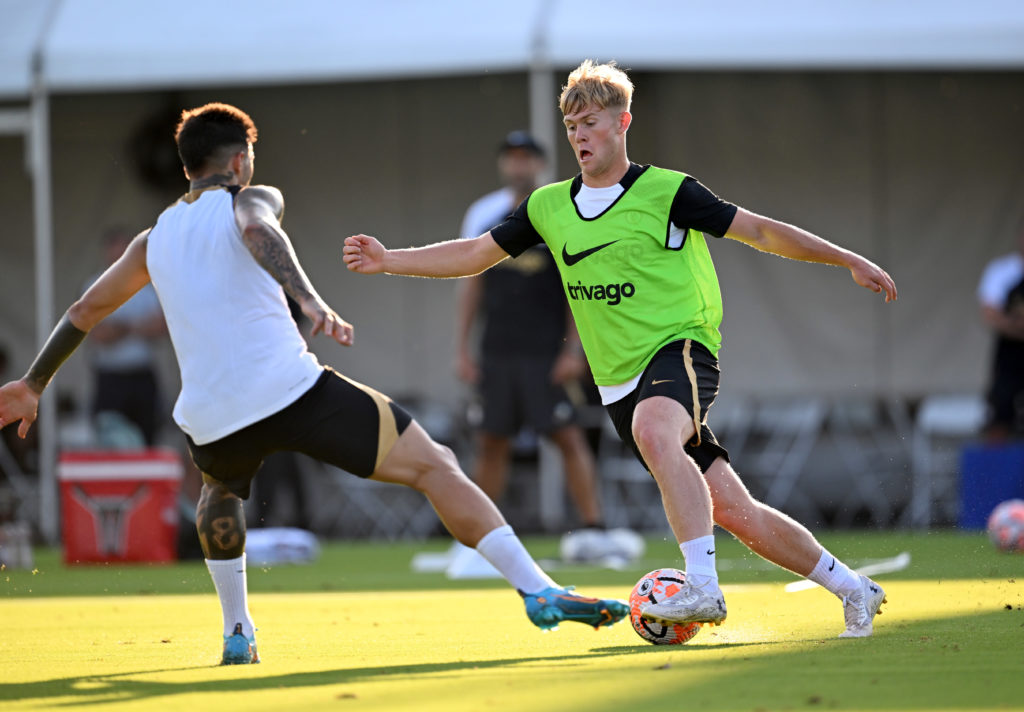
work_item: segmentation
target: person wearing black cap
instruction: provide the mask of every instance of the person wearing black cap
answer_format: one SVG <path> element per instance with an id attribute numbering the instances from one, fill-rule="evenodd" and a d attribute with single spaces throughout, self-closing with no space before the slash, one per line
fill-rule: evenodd
<path id="1" fill-rule="evenodd" d="M 581 429 L 575 422 L 575 409 L 567 389 L 579 391 L 578 380 L 585 372 L 586 364 L 554 259 L 546 245 L 537 245 L 514 260 L 506 260 L 497 268 L 463 281 L 458 292 L 456 370 L 460 379 L 477 387 L 481 408 L 471 410 L 471 421 L 478 428 L 474 480 L 496 502 L 504 494 L 514 438 L 521 433 L 546 436 L 557 446 L 563 460 L 567 483 L 583 529 L 593 529 L 581 541 L 601 539 L 602 515 L 596 488 L 594 459 Z M 502 222 L 536 187 L 545 165 L 545 151 L 531 134 L 522 130 L 509 133 L 498 146 L 497 167 L 503 187 L 472 202 L 463 219 L 460 237 L 473 238 Z M 587 559 L 607 554 L 605 546 L 574 547 L 577 556 Z M 474 324 L 481 324 L 479 350 L 473 348 Z"/>

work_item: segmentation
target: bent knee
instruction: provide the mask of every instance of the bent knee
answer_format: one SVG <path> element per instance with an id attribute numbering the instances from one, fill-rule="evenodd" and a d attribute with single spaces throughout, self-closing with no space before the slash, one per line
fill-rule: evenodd
<path id="1" fill-rule="evenodd" d="M 430 447 L 425 450 L 417 464 L 415 476 L 410 484 L 418 490 L 423 491 L 440 483 L 452 484 L 464 479 L 468 479 L 462 470 L 452 449 L 439 443 L 433 442 Z"/>
<path id="2" fill-rule="evenodd" d="M 632 428 L 632 434 L 638 448 L 649 465 L 657 467 L 658 463 L 667 457 L 676 457 L 683 449 L 683 444 L 693 437 L 693 423 L 687 423 L 682 432 L 667 427 L 662 423 L 649 420 L 635 421 Z"/>

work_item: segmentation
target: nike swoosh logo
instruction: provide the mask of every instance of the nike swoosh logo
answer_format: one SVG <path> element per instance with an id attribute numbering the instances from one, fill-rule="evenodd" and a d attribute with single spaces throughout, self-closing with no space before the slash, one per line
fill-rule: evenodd
<path id="1" fill-rule="evenodd" d="M 828 570 L 830 571 L 834 570 L 835 564 L 835 559 L 833 558 L 832 562 Z"/>
<path id="2" fill-rule="evenodd" d="M 715 551 L 714 549 L 710 550 L 707 550 L 706 553 L 708 555 L 712 555 L 716 552 Z"/>
<path id="3" fill-rule="evenodd" d="M 562 256 L 564 262 L 566 266 L 572 266 L 589 256 L 619 241 L 614 239 L 613 241 L 596 246 L 574 254 L 569 254 L 565 245 L 563 245 Z"/>
<path id="4" fill-rule="evenodd" d="M 663 379 L 661 380 L 653 380 L 651 384 L 652 386 L 661 384 L 662 383 L 674 382 L 674 379 Z"/>

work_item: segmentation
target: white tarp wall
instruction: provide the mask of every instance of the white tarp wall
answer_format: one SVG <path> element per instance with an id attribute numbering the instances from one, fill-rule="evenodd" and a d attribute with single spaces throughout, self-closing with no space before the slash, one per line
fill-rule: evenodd
<path id="1" fill-rule="evenodd" d="M 636 73 L 635 123 L 629 140 L 632 158 L 689 171 L 724 196 L 753 210 L 803 225 L 876 259 L 891 270 L 900 288 L 900 302 L 888 306 L 858 287 L 840 270 L 778 260 L 726 240 L 711 242 L 726 300 L 724 388 L 754 394 L 807 393 L 919 396 L 929 392 L 981 389 L 987 371 L 988 338 L 977 317 L 973 291 L 985 261 L 1013 247 L 1012 224 L 1021 211 L 1024 87 L 1021 73 L 716 73 Z M 389 277 L 367 278 L 345 273 L 339 258 L 340 239 L 355 231 L 376 233 L 393 245 L 418 244 L 453 236 L 466 203 L 494 184 L 494 137 L 527 122 L 525 76 L 512 75 L 262 89 L 205 90 L 180 93 L 173 100 L 192 105 L 215 98 L 238 102 L 256 117 L 263 135 L 257 147 L 257 177 L 283 187 L 289 204 L 285 222 L 308 269 L 326 297 L 357 326 L 358 345 L 349 351 L 321 343 L 324 359 L 395 393 L 418 393 L 450 403 L 457 397 L 450 367 L 454 283 Z M 59 97 L 53 101 L 56 309 L 61 311 L 99 267 L 98 236 L 110 223 L 146 227 L 174 194 L 149 189 L 139 180 L 129 141 L 141 123 L 169 100 L 162 94 L 132 93 Z M 8 225 L 0 239 L 4 279 L 0 281 L 0 324 L 20 369 L 34 350 L 31 190 L 22 170 L 24 151 L 19 139 L 0 138 L 0 201 Z M 564 146 L 559 153 L 562 176 L 572 160 Z M 82 381 L 65 375 L 60 383 L 77 388 Z M 84 369 L 84 358 L 68 365 Z"/>

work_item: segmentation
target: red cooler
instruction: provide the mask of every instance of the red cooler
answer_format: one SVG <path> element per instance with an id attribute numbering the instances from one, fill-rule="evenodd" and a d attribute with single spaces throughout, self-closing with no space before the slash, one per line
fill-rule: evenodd
<path id="1" fill-rule="evenodd" d="M 58 470 L 61 492 L 64 563 L 137 562 L 167 562 L 176 560 L 178 517 L 177 501 L 183 470 L 179 454 L 168 450 L 150 450 L 69 452 L 61 455 Z"/>

